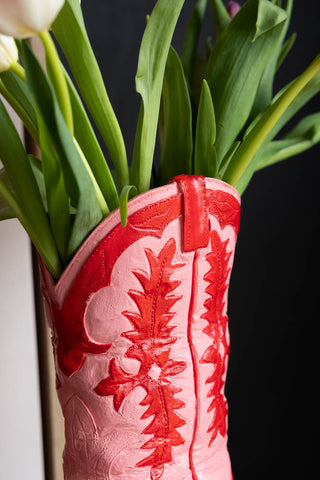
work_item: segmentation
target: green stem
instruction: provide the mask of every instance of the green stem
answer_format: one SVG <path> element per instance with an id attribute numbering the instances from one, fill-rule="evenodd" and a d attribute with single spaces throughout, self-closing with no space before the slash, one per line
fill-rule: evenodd
<path id="1" fill-rule="evenodd" d="M 39 141 L 39 133 L 37 128 L 32 121 L 29 116 L 22 107 L 15 97 L 13 96 L 0 79 L 0 93 L 6 100 L 17 114 L 24 124 L 34 139 L 38 143 Z"/>
<path id="2" fill-rule="evenodd" d="M 320 70 L 320 55 L 318 55 L 311 64 L 292 84 L 279 98 L 276 102 L 269 107 L 261 118 L 244 139 L 241 145 L 231 161 L 224 176 L 223 180 L 236 187 L 251 161 L 275 125 L 299 93 Z"/>
<path id="3" fill-rule="evenodd" d="M 73 125 L 73 119 L 72 108 L 67 84 L 60 60 L 55 45 L 49 32 L 45 31 L 38 34 L 44 46 L 46 54 L 46 59 L 48 74 L 53 84 L 63 117 L 69 130 L 72 135 L 74 130 Z"/>
<path id="4" fill-rule="evenodd" d="M 25 82 L 26 81 L 26 77 L 24 68 L 17 62 L 15 62 L 11 64 L 9 70 L 10 70 L 18 76 L 21 80 Z"/>
<path id="5" fill-rule="evenodd" d="M 93 51 L 86 31 L 80 4 L 78 0 L 66 0 L 62 9 L 52 26 L 52 30 L 56 39 L 61 47 L 70 67 L 84 101 L 106 145 L 116 170 L 120 189 L 125 185 L 129 184 L 129 171 L 125 144 L 119 124 L 108 96 L 101 72 Z"/>

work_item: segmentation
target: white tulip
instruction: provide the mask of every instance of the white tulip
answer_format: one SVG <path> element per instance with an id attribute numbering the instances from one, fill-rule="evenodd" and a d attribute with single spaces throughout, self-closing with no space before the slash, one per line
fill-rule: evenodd
<path id="1" fill-rule="evenodd" d="M 0 34 L 2 34 L 18 38 L 22 38 L 29 37 L 49 28 L 61 9 L 65 1 L 66 0 L 0 0 Z"/>
<path id="2" fill-rule="evenodd" d="M 12 64 L 17 62 L 18 58 L 18 53 L 14 39 L 11 37 L 0 34 L 0 73 L 9 69 Z"/>

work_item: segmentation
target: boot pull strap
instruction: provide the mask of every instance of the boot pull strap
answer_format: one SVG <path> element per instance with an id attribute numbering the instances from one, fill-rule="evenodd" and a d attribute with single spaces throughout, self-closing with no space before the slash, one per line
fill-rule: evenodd
<path id="1" fill-rule="evenodd" d="M 209 242 L 210 227 L 209 220 L 209 213 L 206 192 L 205 176 L 194 175 L 180 175 L 173 178 L 173 181 L 177 182 L 183 196 L 183 214 L 184 218 L 183 227 L 183 250 L 186 252 L 190 252 L 207 246 Z"/>

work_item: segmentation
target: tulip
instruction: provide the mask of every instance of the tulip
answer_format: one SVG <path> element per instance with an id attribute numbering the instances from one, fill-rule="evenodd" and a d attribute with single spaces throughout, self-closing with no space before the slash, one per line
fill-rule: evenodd
<path id="1" fill-rule="evenodd" d="M 11 37 L 0 34 L 0 73 L 10 69 L 11 66 L 17 62 L 18 58 L 18 53 L 14 39 Z"/>
<path id="2" fill-rule="evenodd" d="M 230 1 L 227 6 L 227 10 L 231 18 L 235 18 L 233 17 L 238 13 L 241 8 L 241 7 L 238 3 L 234 1 Z"/>
<path id="3" fill-rule="evenodd" d="M 6 35 L 18 38 L 26 38 L 34 35 L 49 28 L 58 14 L 66 0 L 0 0 L 0 34 Z"/>

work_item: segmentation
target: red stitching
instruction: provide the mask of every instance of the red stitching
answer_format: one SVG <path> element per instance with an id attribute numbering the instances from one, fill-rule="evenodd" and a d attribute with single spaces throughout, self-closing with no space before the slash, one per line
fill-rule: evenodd
<path id="1" fill-rule="evenodd" d="M 193 449 L 195 442 L 199 418 L 199 403 L 198 388 L 199 390 L 198 378 L 196 354 L 192 339 L 192 323 L 194 311 L 195 303 L 195 297 L 196 283 L 197 271 L 198 251 L 196 251 L 194 255 L 193 263 L 192 268 L 192 274 L 191 293 L 188 316 L 188 329 L 187 334 L 188 342 L 191 354 L 193 368 L 194 382 L 194 387 L 196 403 L 196 411 L 194 427 L 193 435 L 189 450 L 189 465 L 192 475 L 192 480 L 198 480 L 195 469 L 193 461 Z"/>

